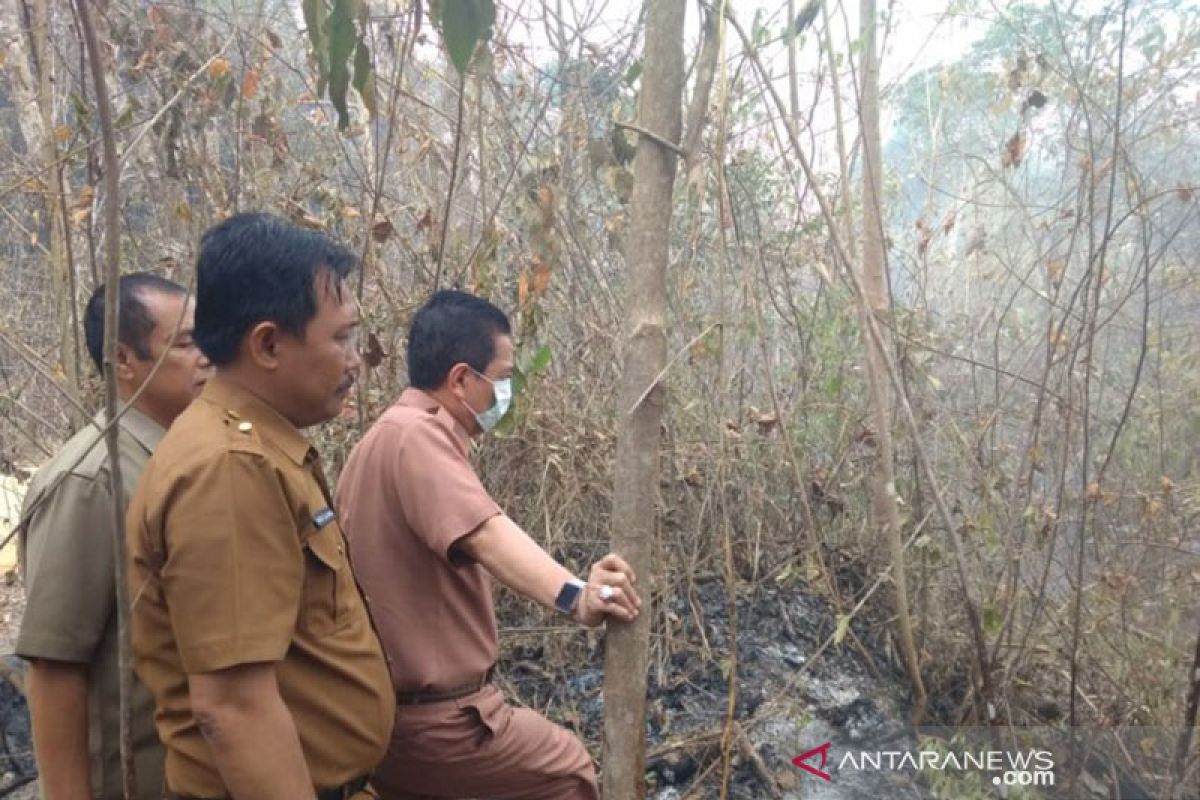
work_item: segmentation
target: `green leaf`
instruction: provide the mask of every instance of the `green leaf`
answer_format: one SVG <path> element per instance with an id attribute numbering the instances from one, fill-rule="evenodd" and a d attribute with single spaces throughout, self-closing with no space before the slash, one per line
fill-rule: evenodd
<path id="1" fill-rule="evenodd" d="M 514 366 L 514 370 L 511 379 L 514 399 L 518 398 L 522 395 L 528 384 L 528 380 L 524 371 L 518 366 Z"/>
<path id="2" fill-rule="evenodd" d="M 834 642 L 835 646 L 840 645 L 845 638 L 849 630 L 850 623 L 852 618 L 848 615 L 839 614 L 837 616 L 836 627 L 834 637 Z"/>
<path id="3" fill-rule="evenodd" d="M 129 104 L 124 110 L 118 119 L 116 120 L 115 125 L 118 128 L 122 128 L 126 127 L 132 123 L 134 116 L 134 108 L 132 104 Z"/>
<path id="4" fill-rule="evenodd" d="M 626 85 L 632 86 L 642 74 L 643 66 L 640 59 L 629 66 L 625 74 L 623 79 Z"/>
<path id="5" fill-rule="evenodd" d="M 479 43 L 487 40 L 496 17 L 494 0 L 444 0 L 441 4 L 441 17 L 443 37 L 451 60 L 460 73 L 465 73 Z"/>
<path id="6" fill-rule="evenodd" d="M 992 606 L 985 606 L 983 613 L 983 628 L 985 633 L 989 636 L 994 636 L 999 633 L 1003 622 L 1002 616 L 998 610 Z"/>
<path id="7" fill-rule="evenodd" d="M 376 115 L 376 103 L 374 74 L 371 57 L 366 43 L 360 40 L 355 51 L 354 70 L 352 84 L 359 95 L 371 118 L 374 119 Z"/>
<path id="8" fill-rule="evenodd" d="M 768 29 L 764 23 L 764 12 L 762 8 L 756 9 L 751 28 L 751 40 L 755 47 L 759 47 L 765 43 L 769 35 Z"/>
<path id="9" fill-rule="evenodd" d="M 535 374 L 544 371 L 550 363 L 552 359 L 552 352 L 551 348 L 548 344 L 542 346 L 536 353 L 531 361 L 529 371 Z"/>
<path id="10" fill-rule="evenodd" d="M 305 23 L 318 69 L 317 97 L 324 95 L 328 79 L 329 65 L 325 41 L 325 30 L 328 13 L 327 0 L 303 0 L 302 7 Z"/>
<path id="11" fill-rule="evenodd" d="M 69 96 L 69 101 L 73 109 L 77 122 L 82 126 L 86 126 L 91 114 L 90 110 L 79 93 L 75 92 L 71 92 Z"/>
<path id="12" fill-rule="evenodd" d="M 339 129 L 344 130 L 349 126 L 349 115 L 347 105 L 347 94 L 350 83 L 349 59 L 357 44 L 357 37 L 352 15 L 352 0 L 337 0 L 327 22 L 329 74 L 329 98 L 337 111 L 339 119 L 338 124 Z"/>

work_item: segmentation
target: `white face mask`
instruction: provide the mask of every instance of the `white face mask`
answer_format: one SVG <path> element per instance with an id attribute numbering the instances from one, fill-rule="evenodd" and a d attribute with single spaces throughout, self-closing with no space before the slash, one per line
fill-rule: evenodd
<path id="1" fill-rule="evenodd" d="M 479 377 L 490 382 L 493 386 L 494 396 L 493 404 L 483 412 L 475 412 L 468 404 L 464 403 L 472 413 L 483 432 L 489 432 L 501 421 L 511 406 L 512 398 L 511 378 L 493 380 L 473 369 L 471 370 Z"/>

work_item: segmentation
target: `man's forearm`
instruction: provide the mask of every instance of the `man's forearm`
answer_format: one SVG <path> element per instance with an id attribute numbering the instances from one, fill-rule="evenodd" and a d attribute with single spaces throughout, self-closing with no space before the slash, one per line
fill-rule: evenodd
<path id="1" fill-rule="evenodd" d="M 553 607 L 559 591 L 572 574 L 548 554 L 509 518 L 502 514 L 491 518 L 473 532 L 459 540 L 457 546 L 483 566 L 500 583 L 548 607 Z M 583 593 L 576 602 L 572 616 L 576 621 L 589 626 L 600 625 L 607 616 L 627 622 L 636 618 L 642 601 L 634 586 L 635 576 L 628 564 L 616 554 L 609 553 L 591 566 Z"/>
<path id="2" fill-rule="evenodd" d="M 460 546 L 499 582 L 547 607 L 553 607 L 554 601 L 564 582 L 573 576 L 571 572 L 557 562 L 507 516 L 501 514 L 491 518 L 478 529 L 461 540 Z"/>
<path id="3" fill-rule="evenodd" d="M 46 800 L 73 800 L 92 796 L 88 740 L 88 682 L 86 665 L 66 662 L 37 659 L 30 662 L 27 680 L 35 754 L 38 766 L 42 796 Z"/>
<path id="4" fill-rule="evenodd" d="M 301 800 L 315 798 L 315 792 L 303 754 L 293 717 L 280 696 L 274 680 L 272 665 L 249 665 L 236 670 L 271 670 L 270 682 L 264 682 L 261 676 L 247 680 L 220 673 L 189 677 L 194 709 L 201 731 L 212 750 L 215 762 L 233 800 L 269 800 L 286 797 Z"/>

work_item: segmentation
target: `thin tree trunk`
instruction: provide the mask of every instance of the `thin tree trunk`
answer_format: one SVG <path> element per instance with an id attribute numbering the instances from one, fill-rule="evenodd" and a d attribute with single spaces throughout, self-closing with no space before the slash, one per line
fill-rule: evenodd
<path id="1" fill-rule="evenodd" d="M 74 296 L 61 193 L 65 186 L 55 140 L 51 67 L 53 57 L 49 45 L 50 14 L 45 0 L 34 0 L 30 6 L 23 0 L 12 0 L 12 14 L 0 14 L 0 32 L 4 39 L 19 44 L 19 55 L 13 59 L 12 91 L 14 103 L 19 110 L 17 118 L 29 161 L 40 184 L 45 209 L 46 251 L 54 307 L 55 335 L 62 373 L 58 378 L 63 382 L 70 397 L 78 401 L 81 379 Z M 73 402 L 68 410 L 76 426 L 87 418 L 77 410 L 78 402 Z"/>
<path id="2" fill-rule="evenodd" d="M 1197 636 L 1195 653 L 1190 673 L 1188 677 L 1189 685 L 1187 704 L 1184 719 L 1184 726 L 1180 733 L 1171 772 L 1169 796 L 1170 800 L 1181 800 L 1185 797 L 1183 784 L 1186 776 L 1194 730 L 1197 723 L 1197 716 L 1200 709 L 1200 635 Z"/>
<path id="3" fill-rule="evenodd" d="M 46 203 L 50 269 L 61 364 L 67 385 L 72 394 L 78 398 L 82 379 L 74 310 L 74 282 L 71 276 L 72 266 L 68 257 L 63 199 L 61 195 L 65 182 L 59 158 L 54 121 L 52 70 L 53 57 L 49 44 L 50 15 L 46 0 L 34 0 L 31 30 L 31 50 L 36 60 L 38 87 L 38 105 L 42 123 L 42 140 L 40 144 L 47 169 L 45 199 Z M 77 416 L 76 424 L 85 421 Z"/>
<path id="4" fill-rule="evenodd" d="M 676 152 L 649 136 L 639 137 L 635 161 L 628 247 L 627 316 L 624 375 L 619 395 L 617 455 L 615 468 L 612 547 L 626 558 L 638 576 L 645 602 L 637 620 L 629 625 L 612 625 L 607 634 L 605 668 L 605 735 L 604 794 L 612 800 L 632 800 L 645 797 L 645 707 L 650 625 L 654 614 L 649 601 L 654 580 L 653 545 L 657 521 L 656 506 L 661 424 L 666 396 L 664 385 L 655 384 L 666 363 L 665 276 L 668 261 Z M 684 79 L 683 34 L 684 0 L 659 0 L 648 5 L 642 85 L 638 122 L 640 127 L 671 144 L 680 142 L 682 89 Z"/>
<path id="5" fill-rule="evenodd" d="M 889 306 L 883 237 L 880 152 L 878 66 L 875 50 L 875 0 L 861 0 L 863 81 L 860 116 L 864 154 L 863 185 L 863 284 L 866 291 L 865 302 L 860 303 L 869 387 L 877 447 L 872 483 L 872 508 L 875 525 L 882 529 L 892 558 L 895 608 L 899 641 L 915 694 L 913 716 L 917 721 L 923 716 L 926 698 L 913 636 L 894 470 L 894 447 L 891 429 L 891 394 L 886 368 L 887 326 L 879 325 L 880 338 L 869 336 L 867 314 L 882 320 L 888 314 Z"/>
<path id="6" fill-rule="evenodd" d="M 115 420 L 119 409 L 116 373 L 116 358 L 119 303 L 120 254 L 119 185 L 120 163 L 117 154 L 111 107 L 102 60 L 89 6 L 91 0 L 77 0 L 76 4 L 94 86 L 103 145 L 105 230 L 105 273 L 104 368 L 107 420 Z M 133 689 L 133 678 L 128 616 L 129 611 L 126 587 L 124 504 L 124 491 L 118 447 L 119 424 L 109 425 L 106 436 L 109 463 L 114 537 L 119 655 L 119 693 L 120 713 L 119 730 L 123 788 L 127 800 L 137 797 L 132 742 L 132 710 L 130 702 Z"/>
<path id="7" fill-rule="evenodd" d="M 827 3 L 821 3 L 824 41 L 830 74 L 841 182 L 840 187 L 840 197 L 844 227 L 842 237 L 851 258 L 856 258 L 855 238 L 853 234 L 851 178 L 844 128 L 844 116 L 839 74 L 833 44 L 833 40 Z M 793 126 L 792 130 L 798 130 L 798 126 Z"/>

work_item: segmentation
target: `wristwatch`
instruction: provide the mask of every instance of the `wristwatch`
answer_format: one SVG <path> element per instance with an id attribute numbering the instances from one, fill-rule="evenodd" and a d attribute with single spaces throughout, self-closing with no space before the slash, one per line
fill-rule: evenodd
<path id="1" fill-rule="evenodd" d="M 564 583 L 554 602 L 555 608 L 560 612 L 564 614 L 570 615 L 573 611 L 586 585 L 585 582 L 576 578 L 571 578 Z"/>

